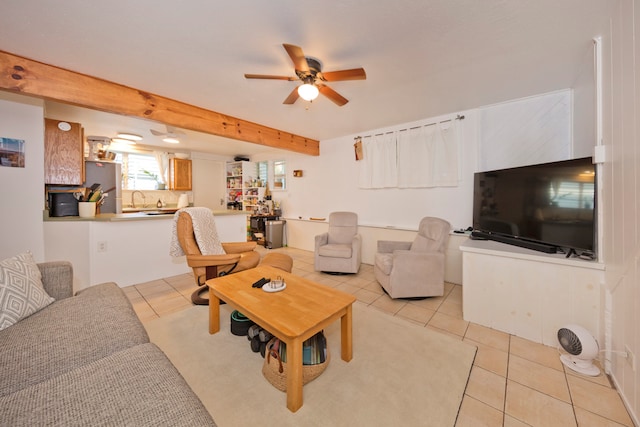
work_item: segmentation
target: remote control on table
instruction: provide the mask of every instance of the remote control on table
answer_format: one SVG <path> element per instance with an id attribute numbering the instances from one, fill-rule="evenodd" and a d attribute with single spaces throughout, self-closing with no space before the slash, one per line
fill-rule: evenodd
<path id="1" fill-rule="evenodd" d="M 265 284 L 271 281 L 269 278 L 265 278 L 263 277 L 257 281 L 251 286 L 254 288 L 260 288 Z"/>

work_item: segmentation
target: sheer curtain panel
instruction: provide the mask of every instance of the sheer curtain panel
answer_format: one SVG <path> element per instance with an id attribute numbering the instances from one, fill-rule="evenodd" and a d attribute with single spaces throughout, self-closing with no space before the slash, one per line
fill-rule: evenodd
<path id="1" fill-rule="evenodd" d="M 158 165 L 158 168 L 160 172 L 159 176 L 159 180 L 163 183 L 168 185 L 169 180 L 168 179 L 169 157 L 167 152 L 153 151 L 154 155 Z"/>
<path id="2" fill-rule="evenodd" d="M 390 188 L 397 187 L 397 169 L 398 171 L 396 142 L 397 138 L 397 132 L 375 135 L 364 138 L 362 142 L 363 148 L 363 160 L 359 161 L 359 184 L 360 188 Z"/>
<path id="3" fill-rule="evenodd" d="M 459 128 L 458 120 L 446 121 L 363 138 L 363 160 L 359 161 L 359 188 L 420 188 L 457 186 L 459 181 L 459 157 L 458 153 L 459 137 Z"/>

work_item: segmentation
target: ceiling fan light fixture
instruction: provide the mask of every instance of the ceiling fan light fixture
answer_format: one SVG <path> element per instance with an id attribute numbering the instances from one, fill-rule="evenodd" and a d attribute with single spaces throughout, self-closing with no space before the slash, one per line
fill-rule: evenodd
<path id="1" fill-rule="evenodd" d="M 298 93 L 300 97 L 306 101 L 311 101 L 315 100 L 318 96 L 319 92 L 318 88 L 314 84 L 306 83 L 298 87 Z"/>
<path id="2" fill-rule="evenodd" d="M 177 144 L 181 142 L 176 138 L 172 137 L 165 137 L 164 139 L 163 137 L 163 142 L 175 144 Z"/>

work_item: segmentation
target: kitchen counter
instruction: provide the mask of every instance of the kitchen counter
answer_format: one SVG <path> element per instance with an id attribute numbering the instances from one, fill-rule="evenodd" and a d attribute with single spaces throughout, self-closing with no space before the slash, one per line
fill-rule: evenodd
<path id="1" fill-rule="evenodd" d="M 66 216 L 62 217 L 50 217 L 48 210 L 43 210 L 43 220 L 54 222 L 68 222 L 73 221 L 88 222 L 111 222 L 128 221 L 155 220 L 173 218 L 176 208 L 168 208 L 160 209 L 154 208 L 152 209 L 143 209 L 133 212 L 125 212 L 121 214 L 106 213 L 97 215 L 93 217 Z M 241 215 L 247 216 L 249 214 L 245 211 L 231 210 L 214 210 L 213 212 L 216 217 L 220 216 Z"/>
<path id="2" fill-rule="evenodd" d="M 65 217 L 49 218 L 45 211 L 43 225 L 45 237 L 45 253 L 50 254 L 49 259 L 63 259 L 71 261 L 74 266 L 74 288 L 76 292 L 98 282 L 113 281 L 122 287 L 192 272 L 186 262 L 186 257 L 170 257 L 170 249 L 175 215 L 171 213 L 160 215 L 148 215 L 142 212 L 118 214 L 102 214 L 93 218 Z M 247 211 L 213 211 L 216 218 L 216 226 L 220 240 L 224 242 L 246 241 L 247 229 Z"/>

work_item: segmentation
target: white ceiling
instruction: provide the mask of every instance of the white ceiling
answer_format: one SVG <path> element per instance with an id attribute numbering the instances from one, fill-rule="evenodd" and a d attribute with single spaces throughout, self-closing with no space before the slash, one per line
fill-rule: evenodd
<path id="1" fill-rule="evenodd" d="M 469 109 L 573 86 L 592 53 L 592 38 L 606 31 L 609 0 L 396 0 L 392 1 L 342 0 L 317 4 L 286 0 L 217 2 L 209 0 L 162 1 L 154 0 L 112 0 L 100 2 L 81 0 L 25 0 L 0 2 L 0 50 L 137 88 L 221 113 L 315 139 L 324 140 Z M 329 83 L 331 87 L 351 101 L 341 108 L 321 96 L 311 104 L 299 100 L 293 105 L 282 104 L 297 82 L 244 79 L 244 73 L 296 75 L 282 42 L 301 46 L 306 55 L 322 60 L 324 72 L 361 67 L 367 71 L 367 80 Z M 147 131 L 151 126 L 162 131 L 163 125 L 85 110 L 79 120 L 90 134 L 115 135 L 116 130 L 144 131 L 146 144 L 160 142 Z M 182 148 L 221 154 L 252 154 L 266 149 L 256 145 L 191 134 Z M 48 103 L 47 115 L 79 114 L 76 108 Z"/>

